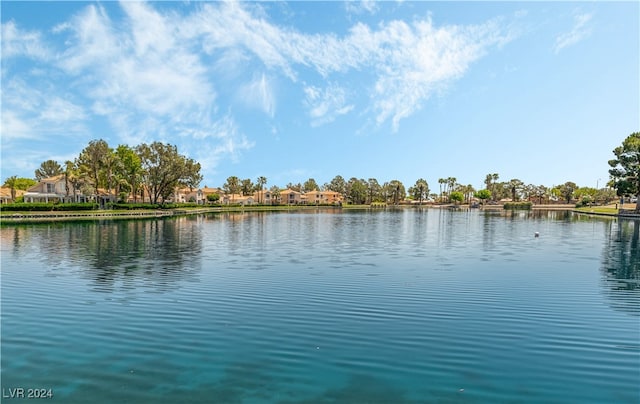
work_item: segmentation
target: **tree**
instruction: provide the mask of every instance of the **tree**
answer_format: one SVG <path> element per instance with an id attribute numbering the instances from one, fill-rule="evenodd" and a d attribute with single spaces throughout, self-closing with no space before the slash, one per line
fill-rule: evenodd
<path id="1" fill-rule="evenodd" d="M 17 176 L 14 175 L 6 179 L 4 186 L 10 188 L 11 199 L 15 202 L 16 196 L 16 188 Z"/>
<path id="2" fill-rule="evenodd" d="M 47 160 L 42 162 L 39 168 L 35 172 L 35 177 L 39 182 L 43 179 L 52 177 L 63 174 L 63 170 L 59 163 L 53 160 Z"/>
<path id="3" fill-rule="evenodd" d="M 134 203 L 137 202 L 137 197 L 143 173 L 141 159 L 134 149 L 126 145 L 119 145 L 115 151 L 115 153 L 120 163 L 117 168 L 117 177 L 123 181 L 126 186 L 127 191 L 133 196 Z"/>
<path id="4" fill-rule="evenodd" d="M 302 192 L 302 186 L 300 183 L 294 184 L 290 182 L 286 186 L 287 189 L 290 189 L 298 192 Z"/>
<path id="5" fill-rule="evenodd" d="M 537 186 L 533 186 L 532 193 L 533 196 L 538 198 L 539 202 L 537 203 L 542 204 L 543 197 L 548 197 L 549 193 L 549 189 L 543 185 L 539 185 Z"/>
<path id="6" fill-rule="evenodd" d="M 200 172 L 201 168 L 201 164 L 190 158 L 185 159 L 185 175 L 182 181 L 183 185 L 189 188 L 190 192 L 192 192 L 194 188 L 197 188 L 203 180 L 202 174 Z"/>
<path id="7" fill-rule="evenodd" d="M 364 204 L 366 200 L 368 193 L 368 183 L 363 179 L 358 179 L 353 177 L 346 183 L 347 197 L 349 201 L 353 204 Z"/>
<path id="8" fill-rule="evenodd" d="M 401 181 L 397 180 L 392 180 L 387 184 L 387 188 L 386 192 L 387 196 L 391 199 L 393 204 L 396 205 L 401 201 L 405 199 L 406 195 L 405 188 Z"/>
<path id="9" fill-rule="evenodd" d="M 276 203 L 276 204 L 280 202 L 280 190 L 278 186 L 275 185 L 270 188 L 270 189 L 272 204 Z"/>
<path id="10" fill-rule="evenodd" d="M 331 191 L 340 193 L 343 197 L 347 198 L 346 191 L 346 183 L 343 177 L 339 175 L 336 175 L 327 186 L 327 189 Z"/>
<path id="11" fill-rule="evenodd" d="M 238 177 L 234 176 L 230 176 L 223 185 L 222 187 L 226 194 L 234 195 L 239 193 L 241 189 L 240 181 Z"/>
<path id="12" fill-rule="evenodd" d="M 429 193 L 429 187 L 427 181 L 421 178 L 416 181 L 413 187 L 411 187 L 409 191 L 410 195 L 415 199 L 413 200 L 418 200 L 420 205 L 421 205 L 424 199 L 426 199 Z"/>
<path id="13" fill-rule="evenodd" d="M 303 191 L 306 192 L 316 191 L 319 190 L 319 187 L 315 180 L 316 179 L 310 178 L 308 180 L 304 182 L 303 187 Z"/>
<path id="14" fill-rule="evenodd" d="M 457 178 L 453 177 L 448 177 L 446 180 L 447 190 L 448 188 L 448 193 L 452 192 L 456 186 L 457 184 Z"/>
<path id="15" fill-rule="evenodd" d="M 459 191 L 463 193 L 464 196 L 464 200 L 467 204 L 471 202 L 471 198 L 475 192 L 475 188 L 470 184 L 467 185 L 459 187 Z"/>
<path id="16" fill-rule="evenodd" d="M 257 179 L 256 184 L 258 188 L 259 194 L 259 198 L 263 198 L 263 192 L 264 186 L 267 182 L 267 181 L 266 177 L 262 176 L 259 176 Z M 261 203 L 265 202 L 260 200 L 257 202 Z"/>
<path id="17" fill-rule="evenodd" d="M 635 195 L 637 199 L 635 211 L 640 211 L 640 132 L 634 132 L 627 137 L 623 142 L 621 146 L 616 147 L 613 152 L 616 157 L 608 162 L 611 168 L 609 172 L 613 185 L 619 196 L 628 195 Z"/>
<path id="18" fill-rule="evenodd" d="M 247 178 L 242 180 L 240 185 L 240 189 L 242 193 L 243 196 L 250 195 L 253 191 L 254 189 L 254 185 L 251 179 Z"/>
<path id="19" fill-rule="evenodd" d="M 3 186 L 11 188 L 11 186 L 9 182 L 13 183 L 13 188 L 17 190 L 22 190 L 26 191 L 31 187 L 37 184 L 37 181 L 29 178 L 19 177 L 13 176 L 8 178 L 5 182 Z"/>
<path id="20" fill-rule="evenodd" d="M 380 192 L 381 194 L 381 187 L 376 178 L 369 178 L 367 182 L 368 192 L 368 203 L 370 204 L 379 200 L 381 197 Z"/>
<path id="21" fill-rule="evenodd" d="M 100 180 L 105 164 L 105 160 L 110 151 L 110 149 L 106 141 L 101 139 L 99 140 L 92 140 L 86 148 L 82 150 L 77 160 L 77 163 L 80 175 L 91 180 L 90 184 L 93 188 L 92 192 L 97 192 L 97 190 L 102 184 Z"/>
<path id="22" fill-rule="evenodd" d="M 219 201 L 220 197 L 221 196 L 217 193 L 207 194 L 207 200 L 211 203 L 215 203 Z"/>
<path id="23" fill-rule="evenodd" d="M 443 185 L 446 184 L 446 179 L 442 178 L 439 178 L 438 181 L 440 189 L 439 197 L 441 203 L 442 202 L 443 196 Z"/>
<path id="24" fill-rule="evenodd" d="M 521 180 L 517 179 L 511 179 L 508 184 L 511 196 L 512 201 L 518 201 L 520 198 L 520 193 L 525 185 Z"/>
<path id="25" fill-rule="evenodd" d="M 487 200 L 491 198 L 491 191 L 488 190 L 488 189 L 485 189 L 475 192 L 474 196 L 479 199 L 480 199 L 483 205 L 486 201 Z"/>
<path id="26" fill-rule="evenodd" d="M 185 181 L 187 176 L 187 158 L 179 153 L 176 146 L 159 142 L 154 142 L 149 145 L 145 144 L 138 145 L 136 150 L 140 158 L 143 171 L 143 182 L 151 198 L 151 202 L 155 204 L 161 200 L 164 201 L 171 196 L 177 186 Z"/>
<path id="27" fill-rule="evenodd" d="M 567 203 L 570 203 L 572 198 L 575 191 L 578 187 L 575 183 L 571 182 L 566 182 L 566 183 L 559 186 L 558 189 L 561 196 L 565 199 Z"/>
<path id="28" fill-rule="evenodd" d="M 457 204 L 463 201 L 464 200 L 464 196 L 462 192 L 458 191 L 452 191 L 449 196 L 450 200 Z"/>

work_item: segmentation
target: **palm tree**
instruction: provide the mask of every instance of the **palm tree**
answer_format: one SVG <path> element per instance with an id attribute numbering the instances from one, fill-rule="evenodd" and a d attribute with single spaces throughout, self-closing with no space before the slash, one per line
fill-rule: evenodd
<path id="1" fill-rule="evenodd" d="M 11 198 L 14 202 L 15 201 L 16 197 L 16 190 L 17 176 L 13 175 L 15 176 L 8 177 L 5 183 L 5 184 L 10 187 Z"/>
<path id="2" fill-rule="evenodd" d="M 267 182 L 267 181 L 266 177 L 262 176 L 259 176 L 256 182 L 259 188 L 259 195 L 262 200 L 263 198 L 263 192 L 264 186 Z M 259 203 L 261 203 L 264 201 L 260 201 L 259 199 Z"/>
<path id="3" fill-rule="evenodd" d="M 493 181 L 491 187 L 491 192 L 494 199 L 494 200 L 496 199 L 495 186 L 496 182 L 499 178 L 499 174 L 497 173 L 492 173 L 491 176 Z"/>

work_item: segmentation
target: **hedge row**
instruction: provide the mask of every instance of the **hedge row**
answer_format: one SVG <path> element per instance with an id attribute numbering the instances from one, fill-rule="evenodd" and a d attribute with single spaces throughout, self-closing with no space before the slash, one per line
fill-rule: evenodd
<path id="1" fill-rule="evenodd" d="M 0 205 L 0 209 L 3 211 L 70 211 L 93 210 L 98 209 L 98 204 L 94 203 L 62 203 L 64 204 L 56 203 L 12 203 L 10 204 L 4 204 Z"/>
<path id="2" fill-rule="evenodd" d="M 195 203 L 170 203 L 162 204 L 140 203 L 108 203 L 107 207 L 120 210 L 144 210 L 165 209 L 169 209 L 191 207 L 195 207 L 202 206 Z"/>
<path id="3" fill-rule="evenodd" d="M 531 209 L 533 205 L 532 202 L 528 201 L 526 202 L 508 202 L 504 203 L 504 209 L 521 210 L 527 210 Z"/>

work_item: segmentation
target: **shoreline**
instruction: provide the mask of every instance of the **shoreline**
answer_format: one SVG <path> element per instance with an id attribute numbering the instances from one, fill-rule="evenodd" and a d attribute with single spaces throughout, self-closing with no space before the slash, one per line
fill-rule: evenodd
<path id="1" fill-rule="evenodd" d="M 355 209 L 376 210 L 389 208 L 398 209 L 416 208 L 439 209 L 449 209 L 455 207 L 459 209 L 475 209 L 465 205 L 448 205 L 408 205 L 386 206 L 356 205 L 331 206 L 313 205 L 283 205 L 269 206 L 265 205 L 253 206 L 236 206 L 226 207 L 222 206 L 197 208 L 181 208 L 163 210 L 117 211 L 78 211 L 56 212 L 24 212 L 8 213 L 0 215 L 0 225 L 15 224 L 56 222 L 88 220 L 124 220 L 139 219 L 162 218 L 178 216 L 187 216 L 197 214 L 235 212 L 257 212 L 311 210 L 322 209 L 357 210 Z M 533 205 L 532 210 L 569 210 L 579 213 L 590 213 L 577 210 L 573 207 L 568 205 Z M 487 205 L 477 210 L 504 210 L 503 205 Z"/>

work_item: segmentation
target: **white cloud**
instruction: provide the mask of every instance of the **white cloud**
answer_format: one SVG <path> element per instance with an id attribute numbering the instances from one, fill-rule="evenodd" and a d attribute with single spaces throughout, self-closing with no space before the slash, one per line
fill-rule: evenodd
<path id="1" fill-rule="evenodd" d="M 60 56 L 59 66 L 74 78 L 93 102 L 92 111 L 108 118 L 122 139 L 130 140 L 161 139 L 171 138 L 173 132 L 188 123 L 196 127 L 205 125 L 208 121 L 216 95 L 207 75 L 208 71 L 188 42 L 179 41 L 180 17 L 172 14 L 163 15 L 145 3 L 121 2 L 126 18 L 123 23 L 117 24 L 111 21 L 102 7 L 91 5 L 58 30 L 69 32 L 68 47 Z"/>
<path id="2" fill-rule="evenodd" d="M 275 113 L 276 104 L 273 92 L 273 87 L 271 82 L 264 73 L 258 75 L 254 75 L 253 79 L 248 83 L 242 86 L 238 92 L 238 95 L 243 103 L 248 106 L 260 109 L 266 114 L 271 117 L 273 117 Z"/>
<path id="3" fill-rule="evenodd" d="M 33 87 L 23 80 L 18 78 L 10 80 L 3 80 L 2 103 L 2 137 L 5 141 L 25 139 L 43 139 L 54 135 L 58 136 L 63 135 L 73 136 L 86 132 L 85 121 L 87 116 L 83 107 L 57 95 Z"/>
<path id="4" fill-rule="evenodd" d="M 50 53 L 47 48 L 43 43 L 40 32 L 31 31 L 25 31 L 19 28 L 14 21 L 10 21 L 2 25 L 2 34 L 1 49 L 2 59 L 6 59 L 19 56 L 24 56 L 36 59 L 46 60 L 50 57 Z"/>
<path id="5" fill-rule="evenodd" d="M 376 3 L 376 0 L 363 0 L 359 1 L 347 0 L 345 3 L 345 8 L 347 12 L 357 14 L 365 13 L 374 14 L 380 9 Z"/>
<path id="6" fill-rule="evenodd" d="M 591 28 L 588 24 L 591 20 L 594 14 L 588 13 L 576 14 L 574 17 L 574 24 L 571 31 L 559 35 L 556 39 L 554 47 L 554 52 L 557 54 L 566 47 L 574 45 L 586 38 L 591 34 Z"/>
<path id="7" fill-rule="evenodd" d="M 406 21 L 391 20 L 372 26 L 357 22 L 343 36 L 332 33 L 308 33 L 271 22 L 261 6 L 237 2 L 199 3 L 185 15 L 145 3 L 123 1 L 121 5 L 124 19 L 111 19 L 102 5 L 88 5 L 68 21 L 53 28 L 53 36 L 63 41 L 58 49 L 44 46 L 41 33 L 22 31 L 12 21 L 2 25 L 2 57 L 25 56 L 47 62 L 32 71 L 39 71 L 37 84 L 11 78 L 3 70 L 2 117 L 3 139 L 41 138 L 56 131 L 67 134 L 87 133 L 86 121 L 106 119 L 112 126 L 104 131 L 116 133 L 121 141 L 133 145 L 154 140 L 189 143 L 205 168 L 212 169 L 225 157 L 235 159 L 255 144 L 240 130 L 231 113 L 221 117 L 217 115 L 222 96 L 237 97 L 248 106 L 259 109 L 272 118 L 275 114 L 277 102 L 274 84 L 280 75 L 302 90 L 311 125 L 316 126 L 328 123 L 356 109 L 373 114 L 373 120 L 379 125 L 389 124 L 397 131 L 402 119 L 412 115 L 433 95 L 464 74 L 472 63 L 480 58 L 494 46 L 500 46 L 512 39 L 511 31 L 496 20 L 473 26 L 435 26 L 430 19 Z M 377 3 L 363 2 L 358 4 L 365 12 L 376 12 Z M 66 94 L 77 92 L 76 99 Z"/>
<path id="8" fill-rule="evenodd" d="M 305 102 L 308 109 L 308 113 L 312 120 L 312 126 L 319 126 L 334 121 L 337 116 L 346 114 L 354 108 L 353 104 L 346 105 L 346 93 L 344 89 L 335 84 L 332 84 L 325 88 L 321 88 L 311 85 L 304 88 L 304 92 L 306 97 Z"/>
<path id="9" fill-rule="evenodd" d="M 430 20 L 416 21 L 410 24 L 396 20 L 380 24 L 375 30 L 362 23 L 355 24 L 346 36 L 341 38 L 331 33 L 309 35 L 290 29 L 281 28 L 260 17 L 255 17 L 238 2 L 230 2 L 217 6 L 207 3 L 202 9 L 202 13 L 192 16 L 188 24 L 190 37 L 204 36 L 203 48 L 211 54 L 229 48 L 240 48 L 249 52 L 270 69 L 279 69 L 295 83 L 298 76 L 297 66 L 312 68 L 325 79 L 335 73 L 346 73 L 350 71 L 373 71 L 377 79 L 368 89 L 372 105 L 370 109 L 375 111 L 378 125 L 391 120 L 393 128 L 397 130 L 400 120 L 409 116 L 421 107 L 422 103 L 436 91 L 449 82 L 463 75 L 471 64 L 484 55 L 491 46 L 500 46 L 512 39 L 513 34 L 500 26 L 498 19 L 476 26 L 451 26 L 435 27 Z"/>

